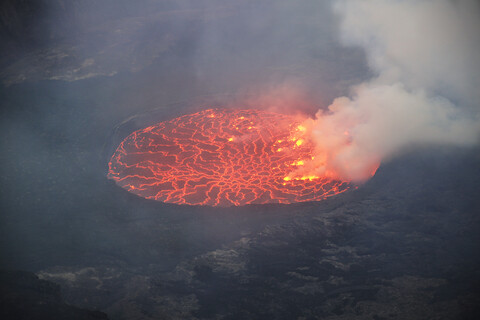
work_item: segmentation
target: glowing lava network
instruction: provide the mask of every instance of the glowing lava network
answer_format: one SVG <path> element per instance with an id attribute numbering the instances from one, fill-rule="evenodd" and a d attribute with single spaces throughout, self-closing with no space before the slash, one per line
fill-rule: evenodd
<path id="1" fill-rule="evenodd" d="M 133 132 L 120 144 L 110 161 L 108 177 L 127 190 L 142 197 L 170 203 L 198 205 L 224 206 L 272 203 L 289 203 L 318 200 L 343 192 L 349 188 L 349 183 L 324 177 L 309 176 L 296 178 L 291 178 L 288 174 L 312 158 L 313 147 L 304 136 L 306 131 L 297 117 L 257 110 L 210 109 L 193 114 L 186 115 Z"/>

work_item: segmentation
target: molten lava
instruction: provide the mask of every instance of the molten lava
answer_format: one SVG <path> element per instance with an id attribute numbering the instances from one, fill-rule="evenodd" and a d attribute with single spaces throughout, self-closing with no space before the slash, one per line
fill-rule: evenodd
<path id="1" fill-rule="evenodd" d="M 305 129 L 297 117 L 256 110 L 235 110 L 211 109 L 173 119 L 133 132 L 120 144 L 110 161 L 108 177 L 127 190 L 144 198 L 179 204 L 222 206 L 273 203 L 289 203 L 318 200 L 346 191 L 349 187 L 349 183 L 325 177 L 309 176 L 293 178 L 288 174 L 312 159 L 313 146 L 305 136 Z"/>

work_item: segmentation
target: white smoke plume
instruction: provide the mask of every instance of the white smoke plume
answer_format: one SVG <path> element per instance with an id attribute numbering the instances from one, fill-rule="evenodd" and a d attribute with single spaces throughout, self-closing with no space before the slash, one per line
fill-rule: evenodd
<path id="1" fill-rule="evenodd" d="M 475 1 L 426 0 L 422 1 L 406 0 L 345 0 L 336 2 L 335 11 L 341 16 L 341 40 L 344 45 L 364 47 L 369 65 L 376 74 L 375 78 L 351 88 L 351 96 L 336 98 L 326 111 L 320 110 L 316 115 L 316 119 L 307 122 L 317 149 L 317 158 L 294 174 L 333 175 L 343 179 L 363 181 L 369 178 L 377 168 L 379 162 L 392 158 L 410 148 L 435 144 L 470 146 L 479 141 L 480 65 L 479 61 L 480 43 L 480 4 Z"/>

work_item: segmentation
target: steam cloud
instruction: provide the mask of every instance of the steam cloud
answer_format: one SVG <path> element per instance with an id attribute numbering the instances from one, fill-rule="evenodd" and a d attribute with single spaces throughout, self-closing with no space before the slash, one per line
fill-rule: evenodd
<path id="1" fill-rule="evenodd" d="M 373 174 L 380 161 L 389 159 L 411 148 L 432 144 L 468 146 L 478 143 L 480 123 L 478 115 L 480 68 L 478 53 L 480 49 L 480 35 L 476 26 L 480 20 L 480 7 L 476 1 L 427 0 L 423 1 L 369 0 L 359 1 L 346 0 L 336 2 L 334 8 L 341 18 L 341 42 L 348 46 L 360 46 L 365 49 L 369 65 L 375 73 L 375 78 L 351 88 L 351 96 L 336 98 L 326 111 L 317 111 L 316 118 L 307 122 L 317 149 L 318 157 L 295 174 L 335 175 L 341 178 L 357 181 L 366 180 Z"/>

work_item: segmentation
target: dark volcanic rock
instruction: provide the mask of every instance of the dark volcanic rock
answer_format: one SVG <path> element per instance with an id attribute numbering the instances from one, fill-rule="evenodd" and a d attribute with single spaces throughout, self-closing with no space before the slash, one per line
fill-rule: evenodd
<path id="1" fill-rule="evenodd" d="M 78 308 L 68 305 L 62 300 L 60 292 L 60 286 L 49 281 L 41 280 L 33 273 L 21 271 L 0 271 L 0 315 L 1 319 L 26 319 L 62 319 L 83 320 L 108 319 L 106 314 L 98 311 L 92 311 Z"/>
<path id="2" fill-rule="evenodd" d="M 121 319 L 218 319 L 475 319 L 479 314 L 480 297 L 477 284 L 480 278 L 478 252 L 479 202 L 474 191 L 479 187 L 475 177 L 459 176 L 451 177 L 456 167 L 418 154 L 405 157 L 397 162 L 385 165 L 371 182 L 357 190 L 322 202 L 271 207 L 276 209 L 277 216 L 268 216 L 266 212 L 256 212 L 266 219 L 254 229 L 246 223 L 233 230 L 226 222 L 236 219 L 222 209 L 202 222 L 204 228 L 209 228 L 207 221 L 231 231 L 229 240 L 219 242 L 218 246 L 187 255 L 171 270 L 128 268 L 107 271 L 102 267 L 86 268 L 70 267 L 47 269 L 39 273 L 42 278 L 61 283 L 67 292 L 71 302 L 83 306 L 94 305 Z M 97 292 L 97 300 L 81 305 L 86 296 L 91 298 Z M 237 214 L 246 214 L 246 208 L 233 209 Z M 116 301 L 109 300 L 109 292 L 116 292 Z M 477 163 L 473 159 L 469 170 L 476 170 Z M 404 166 L 408 166 L 408 170 L 397 176 Z M 255 221 L 254 217 L 246 215 L 245 220 Z M 412 182 L 407 188 L 402 186 L 407 180 Z M 249 207 L 248 212 L 255 212 L 255 207 Z M 457 185 L 456 181 L 463 181 L 463 185 Z M 214 227 L 210 232 L 219 232 Z"/>

